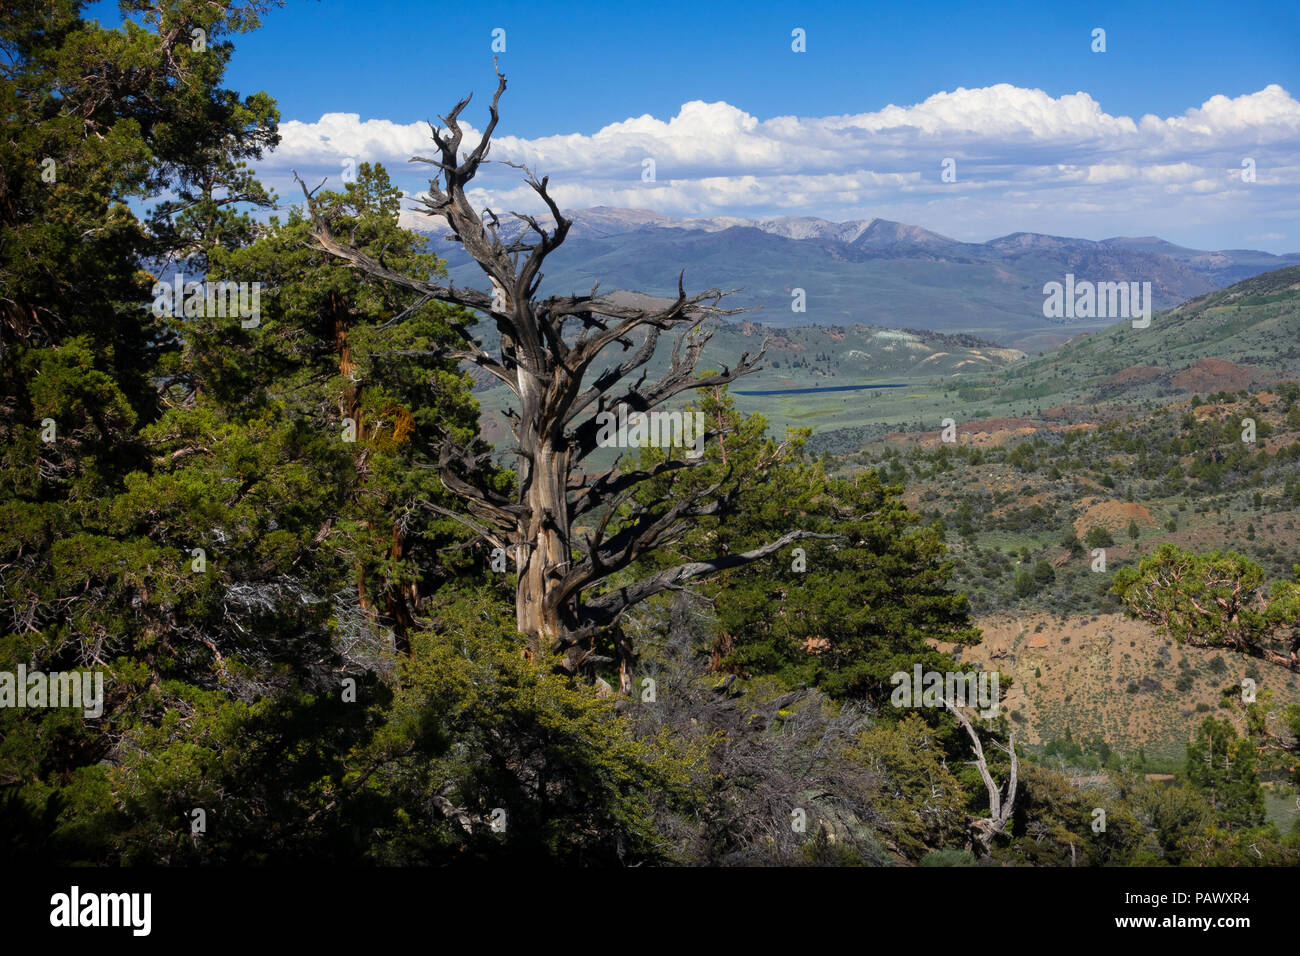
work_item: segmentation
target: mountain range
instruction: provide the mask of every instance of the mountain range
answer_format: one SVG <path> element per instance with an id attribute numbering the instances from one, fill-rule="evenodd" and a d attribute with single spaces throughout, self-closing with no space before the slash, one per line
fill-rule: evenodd
<path id="1" fill-rule="evenodd" d="M 1115 318 L 1058 320 L 1043 317 L 1044 285 L 1073 274 L 1078 280 L 1151 282 L 1155 308 L 1163 309 L 1261 273 L 1300 263 L 1300 252 L 1280 256 L 1253 250 L 1206 251 L 1182 247 L 1156 237 L 1117 237 L 1098 241 L 1021 232 L 978 243 L 958 241 L 918 226 L 878 219 L 836 222 L 804 216 L 754 220 L 728 217 L 676 218 L 652 211 L 604 207 L 564 212 L 574 222 L 566 243 L 547 259 L 542 293 L 588 292 L 597 281 L 604 291 L 631 290 L 652 295 L 673 295 L 683 269 L 687 291 L 717 287 L 739 290 L 728 299 L 732 307 L 754 308 L 750 321 L 783 326 L 864 324 L 889 328 L 907 327 L 976 335 L 1002 346 L 1036 353 L 1079 333 L 1107 327 Z M 482 286 L 484 277 L 459 246 L 442 239 L 443 231 L 427 220 L 414 226 L 430 234 L 429 249 L 447 262 L 450 275 L 456 284 Z M 503 236 L 516 237 L 523 228 L 516 220 L 502 221 Z M 805 311 L 793 310 L 801 288 Z"/>

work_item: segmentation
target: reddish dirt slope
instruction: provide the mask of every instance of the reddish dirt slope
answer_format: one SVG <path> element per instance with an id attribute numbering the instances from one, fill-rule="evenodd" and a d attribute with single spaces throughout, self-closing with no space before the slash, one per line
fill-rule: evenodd
<path id="1" fill-rule="evenodd" d="M 1153 366 L 1132 366 L 1122 370 L 1105 381 L 1104 385 L 1128 384 L 1138 382 L 1147 382 L 1159 377 L 1162 373 L 1160 369 Z"/>
<path id="2" fill-rule="evenodd" d="M 1257 377 L 1257 371 L 1222 359 L 1206 358 L 1173 377 L 1172 382 L 1175 386 L 1185 391 L 1200 392 L 1238 391 L 1247 388 Z"/>

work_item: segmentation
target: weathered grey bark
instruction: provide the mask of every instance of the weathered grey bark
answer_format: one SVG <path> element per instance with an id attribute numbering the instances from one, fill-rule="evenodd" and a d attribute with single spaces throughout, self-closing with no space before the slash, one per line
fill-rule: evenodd
<path id="1" fill-rule="evenodd" d="M 610 577 L 649 552 L 679 540 L 696 517 L 724 514 L 730 504 L 718 484 L 673 501 L 642 508 L 631 496 L 643 482 L 663 473 L 702 465 L 704 458 L 671 457 L 647 470 L 619 471 L 616 467 L 592 479 L 574 474 L 597 445 L 600 412 L 646 412 L 689 390 L 726 384 L 756 369 L 763 353 L 743 355 L 737 367 L 698 377 L 695 366 L 711 333 L 701 326 L 706 318 L 740 312 L 718 305 L 731 290 L 713 289 L 688 297 L 679 274 L 677 299 L 663 308 L 642 308 L 590 294 L 536 298 L 544 259 L 563 244 L 571 226 L 548 191 L 548 181 L 517 165 L 551 214 L 550 230 L 533 216 L 511 212 L 525 227 L 519 238 L 503 239 L 497 215 L 472 208 L 465 189 L 487 157 L 506 81 L 501 72 L 490 109 L 490 119 L 477 146 L 462 155 L 459 117 L 471 98 L 463 98 L 431 131 L 438 156 L 412 158 L 437 169 L 423 204 L 426 214 L 442 219 L 490 281 L 492 292 L 461 288 L 400 274 L 336 238 L 303 183 L 318 247 L 369 274 L 440 301 L 473 309 L 490 317 L 501 336 L 498 354 L 488 354 L 464 326 L 456 326 L 463 347 L 451 355 L 484 368 L 514 392 L 518 412 L 511 416 L 519 481 L 513 495 L 500 495 L 474 480 L 487 458 L 445 441 L 440 451 L 440 474 L 444 485 L 464 502 L 469 515 L 431 507 L 456 519 L 511 556 L 517 572 L 516 618 L 534 659 L 551 651 L 566 672 L 577 673 L 616 659 L 596 655 L 596 637 L 636 603 L 696 578 L 765 558 L 800 538 L 827 536 L 795 531 L 745 553 L 687 562 L 616 589 L 591 596 Z M 668 372 L 656 382 L 629 377 L 653 358 L 662 332 L 680 331 Z M 621 690 L 630 689 L 630 643 L 615 635 Z M 573 530 L 579 519 L 595 529 L 578 541 Z M 628 355 L 618 363 L 604 358 L 615 345 Z M 617 532 L 606 533 L 612 517 L 624 508 Z"/>
<path id="2" fill-rule="evenodd" d="M 1006 827 L 1013 813 L 1018 780 L 1018 760 L 1014 744 L 1014 731 L 1009 732 L 1009 747 L 998 746 L 1010 755 L 1010 771 L 1005 797 L 993 778 L 988 766 L 981 742 L 969 719 L 949 700 L 945 699 L 943 703 L 965 729 L 970 738 L 976 759 L 974 763 L 979 771 L 988 792 L 990 811 L 988 816 L 971 821 L 969 827 L 972 844 L 980 847 L 985 855 L 989 854 L 992 842 Z"/>

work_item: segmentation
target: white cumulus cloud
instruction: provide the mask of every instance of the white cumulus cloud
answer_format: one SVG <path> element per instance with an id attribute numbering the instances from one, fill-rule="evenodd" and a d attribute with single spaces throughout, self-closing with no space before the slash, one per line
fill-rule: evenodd
<path id="1" fill-rule="evenodd" d="M 563 207 L 605 205 L 652 209 L 675 215 L 804 215 L 846 220 L 885 214 L 963 238 L 987 238 L 998 231 L 1048 231 L 1044 218 L 1063 223 L 1073 234 L 1174 232 L 1180 223 L 1255 220 L 1251 235 L 1284 235 L 1284 230 L 1259 228 L 1260 220 L 1293 221 L 1299 213 L 1300 102 L 1278 84 L 1233 98 L 1217 95 L 1179 115 L 1130 117 L 1109 114 L 1085 91 L 1054 97 L 1041 90 L 1001 85 L 939 92 L 916 104 L 851 115 L 759 118 L 726 102 L 690 101 L 668 119 L 645 115 L 615 121 L 590 134 L 566 133 L 530 138 L 507 135 L 510 108 L 505 102 L 490 158 L 475 182 L 474 199 L 499 211 L 540 209 L 519 171 L 500 162 L 522 163 L 550 178 L 552 192 Z M 333 112 L 314 122 L 290 121 L 281 124 L 282 144 L 261 163 L 261 174 L 292 202 L 289 170 L 335 178 L 349 162 L 382 162 L 397 183 L 413 193 L 425 186 L 433 169 L 407 160 L 434 153 L 428 126 Z M 473 149 L 481 133 L 467 124 L 463 150 Z M 943 161 L 952 160 L 957 179 L 946 183 L 940 176 Z M 1254 162 L 1254 182 L 1242 178 L 1243 160 Z M 653 160 L 654 182 L 643 181 L 646 160 Z"/>

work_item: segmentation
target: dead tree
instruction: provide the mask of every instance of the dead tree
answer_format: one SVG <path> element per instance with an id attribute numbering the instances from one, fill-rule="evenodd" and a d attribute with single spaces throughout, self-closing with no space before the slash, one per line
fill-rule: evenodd
<path id="1" fill-rule="evenodd" d="M 548 191 L 548 179 L 514 163 L 549 211 L 549 225 L 529 214 L 512 213 L 522 232 L 504 231 L 492 210 L 476 211 L 465 190 L 488 156 L 506 80 L 499 70 L 488 123 L 477 146 L 463 153 L 460 115 L 471 100 L 465 96 L 431 131 L 437 156 L 411 158 L 436 169 L 421 211 L 447 222 L 450 240 L 460 242 L 490 282 L 491 292 L 440 284 L 395 272 L 336 237 L 303 185 L 318 247 L 372 276 L 490 317 L 499 334 L 499 348 L 490 355 L 463 325 L 456 326 L 462 348 L 451 355 L 485 369 L 512 390 L 517 408 L 510 416 L 518 481 L 512 495 L 499 494 L 479 479 L 489 458 L 445 440 L 438 455 L 441 482 L 464 503 L 467 515 L 429 504 L 432 509 L 456 519 L 512 558 L 516 570 L 516 621 L 534 660 L 550 652 L 564 672 L 593 674 L 594 665 L 619 660 L 621 691 L 630 691 L 629 646 L 621 637 L 614 640 L 616 658 L 597 653 L 597 637 L 637 603 L 696 578 L 757 561 L 802 538 L 827 536 L 794 530 L 754 550 L 685 562 L 611 589 L 601 585 L 647 553 L 679 541 L 691 522 L 703 516 L 723 516 L 736 502 L 722 481 L 670 501 L 641 505 L 632 496 L 642 483 L 656 476 L 702 464 L 706 459 L 671 454 L 650 468 L 585 476 L 579 467 L 598 446 L 600 413 L 648 412 L 686 391 L 729 383 L 759 367 L 763 353 L 742 355 L 737 367 L 698 377 L 694 368 L 711 334 L 704 320 L 741 311 L 721 308 L 718 303 L 733 290 L 713 289 L 688 297 L 679 274 L 677 298 L 662 308 L 632 306 L 591 294 L 537 297 L 544 260 L 563 244 L 571 226 Z M 665 332 L 679 332 L 668 373 L 650 383 L 644 370 Z M 578 538 L 577 525 L 593 529 Z"/>
<path id="2" fill-rule="evenodd" d="M 1005 796 L 994 780 L 988 766 L 980 739 L 969 719 L 954 704 L 951 700 L 945 699 L 943 703 L 965 729 L 970 738 L 976 759 L 974 763 L 979 771 L 988 792 L 990 812 L 988 816 L 971 821 L 969 825 L 969 837 L 972 847 L 977 844 L 986 856 L 990 853 L 992 841 L 1005 829 L 1013 813 L 1018 781 L 1018 760 L 1014 743 L 1014 730 L 1009 733 L 1008 747 L 994 744 L 1010 755 L 1010 770 Z"/>

